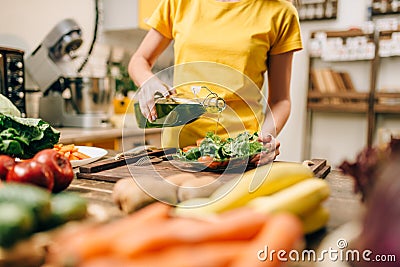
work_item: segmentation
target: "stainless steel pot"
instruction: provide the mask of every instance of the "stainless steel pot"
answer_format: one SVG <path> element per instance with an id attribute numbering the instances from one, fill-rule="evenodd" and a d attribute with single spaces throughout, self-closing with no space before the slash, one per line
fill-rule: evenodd
<path id="1" fill-rule="evenodd" d="M 115 92 L 115 83 L 112 78 L 108 77 L 101 78 L 87 77 L 75 77 L 66 79 L 65 81 L 67 89 L 63 92 L 63 96 L 67 101 L 66 109 L 67 113 L 86 114 L 91 114 L 108 113 L 112 107 L 113 99 Z"/>

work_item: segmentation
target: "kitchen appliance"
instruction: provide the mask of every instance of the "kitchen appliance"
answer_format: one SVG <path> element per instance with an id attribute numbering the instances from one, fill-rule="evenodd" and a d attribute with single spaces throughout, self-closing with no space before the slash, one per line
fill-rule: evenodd
<path id="1" fill-rule="evenodd" d="M 24 60 L 24 51 L 12 48 L 0 47 L 0 93 L 10 99 L 13 104 L 18 108 L 21 113 L 21 117 L 26 117 L 25 88 L 25 83 Z"/>
<path id="2" fill-rule="evenodd" d="M 26 70 L 39 87 L 43 94 L 39 102 L 39 117 L 48 122 L 54 126 L 77 127 L 100 127 L 109 126 L 109 112 L 112 102 L 114 89 L 112 87 L 108 77 L 82 77 L 79 72 L 75 69 L 76 61 L 75 51 L 80 47 L 83 41 L 81 37 L 81 30 L 77 23 L 71 19 L 65 19 L 58 23 L 47 35 L 42 42 L 32 53 L 26 60 Z"/>

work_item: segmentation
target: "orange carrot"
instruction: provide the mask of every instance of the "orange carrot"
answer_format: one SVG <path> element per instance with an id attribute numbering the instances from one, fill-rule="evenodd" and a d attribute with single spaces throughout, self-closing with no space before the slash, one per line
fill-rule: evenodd
<path id="1" fill-rule="evenodd" d="M 294 249 L 298 241 L 300 241 L 303 236 L 302 223 L 297 217 L 291 214 L 282 214 L 273 215 L 268 222 L 262 229 L 257 236 L 236 258 L 229 267 L 244 267 L 242 266 L 251 267 L 276 267 L 281 266 L 284 262 L 279 259 L 277 254 L 281 250 L 285 251 L 287 255 L 280 255 L 281 258 L 288 258 L 288 255 L 292 249 Z"/>
<path id="2" fill-rule="evenodd" d="M 254 237 L 264 224 L 266 220 L 266 216 L 255 212 L 248 208 L 240 208 L 222 214 L 207 221 L 189 218 L 172 218 L 169 220 L 158 222 L 148 223 L 142 226 L 140 230 L 133 233 L 129 232 L 124 236 L 114 242 L 113 248 L 115 253 L 124 257 L 138 255 L 145 252 L 158 250 L 169 246 L 185 244 L 197 244 L 203 242 L 241 240 L 248 240 Z"/>
<path id="3" fill-rule="evenodd" d="M 158 251 L 143 254 L 133 258 L 128 258 L 118 257 L 114 255 L 109 255 L 83 263 L 80 267 L 132 266 L 149 267 L 221 267 L 227 267 L 232 260 L 246 244 L 246 241 L 228 241 L 226 242 L 209 242 L 198 244 L 187 244 L 169 247 Z"/>
<path id="4" fill-rule="evenodd" d="M 120 238 L 128 233 L 133 231 L 140 232 L 143 226 L 149 223 L 167 220 L 170 207 L 161 203 L 155 203 L 142 209 L 131 215 L 107 224 L 94 227 L 88 231 L 87 229 L 75 234 L 64 240 L 59 240 L 58 243 L 62 245 L 62 250 L 59 252 L 64 255 L 59 255 L 62 259 L 72 255 L 80 260 L 84 260 L 106 254 L 112 250 L 112 241 Z"/>
<path id="5" fill-rule="evenodd" d="M 75 151 L 71 154 L 80 159 L 84 159 L 89 158 L 91 157 L 87 155 L 78 151 Z"/>
<path id="6" fill-rule="evenodd" d="M 73 149 L 75 145 L 74 144 L 70 144 L 68 145 L 64 145 L 60 148 L 60 152 L 69 152 Z"/>

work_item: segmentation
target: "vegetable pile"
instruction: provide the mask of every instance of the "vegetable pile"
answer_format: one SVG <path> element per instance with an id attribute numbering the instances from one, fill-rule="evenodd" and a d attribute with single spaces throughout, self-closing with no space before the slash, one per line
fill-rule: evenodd
<path id="1" fill-rule="evenodd" d="M 48 123 L 40 119 L 28 118 L 21 118 L 13 116 L 10 116 L 0 113 L 0 154 L 3 154 L 24 159 L 32 158 L 39 151 L 49 148 L 53 148 L 54 144 L 58 143 L 60 136 L 60 132 L 51 127 Z"/>
<path id="2" fill-rule="evenodd" d="M 267 149 L 258 141 L 258 133 L 251 134 L 246 131 L 238 135 L 237 137 L 224 140 L 219 136 L 211 132 L 207 133 L 204 139 L 198 140 L 197 146 L 186 147 L 179 151 L 179 158 L 191 161 L 200 161 L 205 159 L 202 157 L 209 157 L 215 161 L 222 161 L 234 158 L 243 158 L 250 157 Z"/>
<path id="3" fill-rule="evenodd" d="M 268 216 L 255 212 L 248 208 L 235 209 L 224 213 L 209 220 L 200 220 L 188 218 L 170 217 L 171 207 L 161 203 L 154 203 L 133 214 L 107 224 L 95 227 L 88 225 L 75 229 L 73 233 L 69 232 L 61 233 L 53 239 L 46 262 L 50 266 L 148 266 L 155 267 L 202 266 L 226 267 L 261 266 L 280 267 L 282 263 L 277 257 L 262 263 L 257 257 L 257 252 L 268 244 L 268 249 L 277 251 L 281 249 L 288 251 L 294 248 L 303 237 L 302 225 L 299 219 L 290 214 L 279 214 Z"/>

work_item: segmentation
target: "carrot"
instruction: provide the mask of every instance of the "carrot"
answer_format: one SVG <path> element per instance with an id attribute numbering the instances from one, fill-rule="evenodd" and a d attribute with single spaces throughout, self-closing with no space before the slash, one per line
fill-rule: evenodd
<path id="1" fill-rule="evenodd" d="M 86 267 L 131 266 L 167 267 L 184 267 L 188 266 L 193 267 L 219 267 L 228 266 L 229 263 L 242 248 L 246 245 L 246 241 L 230 241 L 228 242 L 212 242 L 197 244 L 187 244 L 169 247 L 152 253 L 145 253 L 133 258 L 129 258 L 119 257 L 115 255 L 108 255 L 85 262 L 78 266 L 82 267 Z"/>
<path id="2" fill-rule="evenodd" d="M 170 207 L 161 203 L 155 203 L 146 207 L 131 215 L 110 223 L 96 227 L 94 227 L 90 230 L 85 229 L 79 233 L 77 233 L 65 240 L 60 240 L 63 247 L 62 251 L 63 255 L 59 257 L 67 257 L 73 255 L 77 258 L 84 260 L 103 255 L 111 251 L 112 249 L 113 240 L 119 239 L 127 234 L 131 232 L 141 232 L 143 226 L 155 221 L 162 222 L 167 219 Z"/>
<path id="3" fill-rule="evenodd" d="M 79 267 L 108 267 L 112 266 L 119 267 L 133 267 L 135 266 L 131 259 L 128 259 L 118 258 L 112 255 L 103 255 L 87 261 L 80 264 L 79 263 Z"/>
<path id="4" fill-rule="evenodd" d="M 80 160 L 90 158 L 90 156 L 78 151 L 80 149 L 73 144 L 66 145 L 62 144 L 57 144 L 52 148 L 55 150 L 59 153 L 65 157 L 70 160 Z"/>
<path id="5" fill-rule="evenodd" d="M 72 153 L 69 157 L 69 160 L 79 160 L 81 159 L 77 157 L 73 154 Z"/>
<path id="6" fill-rule="evenodd" d="M 260 266 L 267 267 L 279 267 L 283 262 L 279 260 L 277 255 L 278 251 L 283 250 L 288 254 L 282 257 L 287 257 L 291 250 L 294 249 L 298 241 L 300 241 L 303 236 L 302 223 L 295 215 L 281 213 L 271 217 L 268 223 L 265 225 L 257 236 L 245 249 L 241 251 L 229 267 L 256 267 Z M 275 251 L 272 258 L 270 258 L 271 251 Z M 267 260 L 263 261 L 265 257 Z"/>
<path id="7" fill-rule="evenodd" d="M 63 145 L 60 149 L 59 151 L 62 152 L 68 152 L 72 150 L 74 148 L 74 144 L 70 144 L 68 145 Z"/>
<path id="8" fill-rule="evenodd" d="M 82 159 L 90 158 L 89 156 L 76 150 L 77 151 L 75 151 L 71 154 L 80 159 Z"/>
<path id="9" fill-rule="evenodd" d="M 158 222 L 148 223 L 142 226 L 140 230 L 133 234 L 129 233 L 114 242 L 113 248 L 115 253 L 122 256 L 135 256 L 147 252 L 162 249 L 169 246 L 185 244 L 197 244 L 203 242 L 241 240 L 248 240 L 255 236 L 267 220 L 266 216 L 255 212 L 248 208 L 240 208 L 225 213 L 206 221 L 190 218 L 172 218 L 169 220 Z"/>

